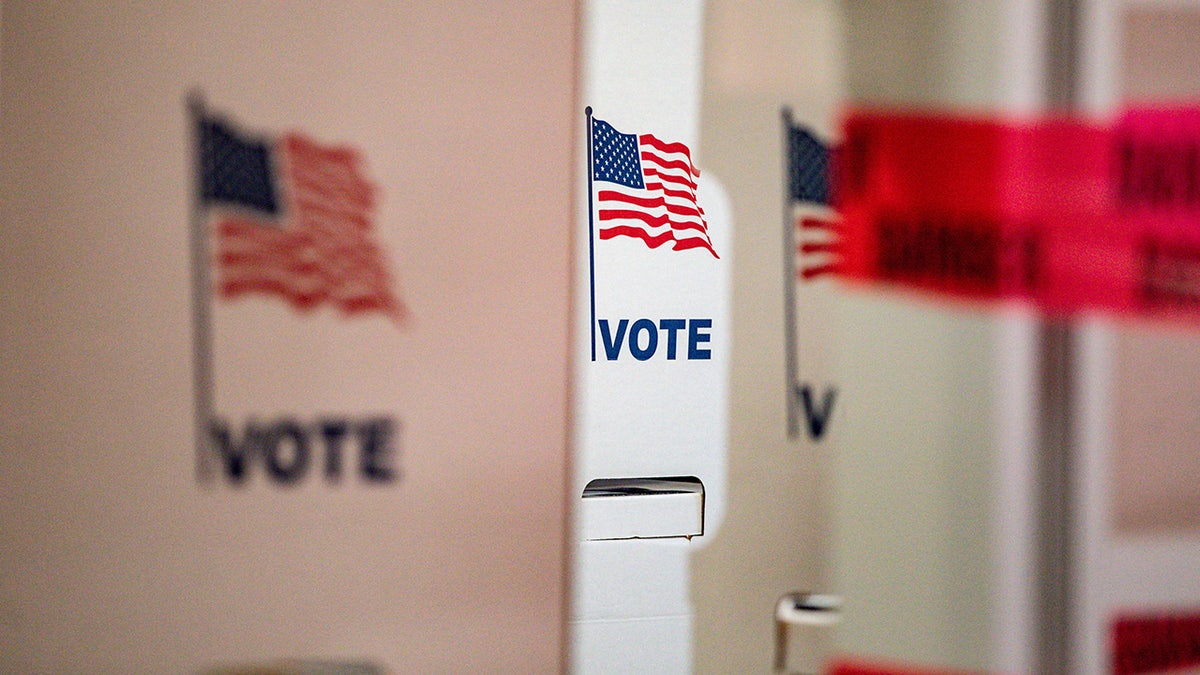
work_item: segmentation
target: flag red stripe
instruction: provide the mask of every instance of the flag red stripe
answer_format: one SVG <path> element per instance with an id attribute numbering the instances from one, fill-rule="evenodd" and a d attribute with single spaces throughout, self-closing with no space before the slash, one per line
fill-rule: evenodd
<path id="1" fill-rule="evenodd" d="M 270 259 L 222 259 L 225 269 L 222 278 L 223 282 L 239 279 L 243 280 L 256 278 L 271 279 L 287 279 L 296 286 L 315 286 L 332 288 L 331 295 L 354 293 L 352 286 L 359 282 L 381 289 L 386 288 L 379 276 L 368 272 L 357 272 L 351 269 L 336 274 L 325 268 L 307 263 L 291 264 Z"/>
<path id="2" fill-rule="evenodd" d="M 683 200 L 688 203 L 695 204 L 697 209 L 702 212 L 703 210 L 696 203 L 695 195 L 692 191 L 674 190 L 668 188 L 661 183 L 651 182 L 646 182 L 646 189 L 660 192 L 666 197 Z"/>
<path id="3" fill-rule="evenodd" d="M 305 224 L 312 223 L 331 222 L 339 232 L 349 225 L 355 230 L 368 230 L 371 222 L 365 213 L 358 211 L 348 211 L 337 206 L 333 206 L 314 200 L 301 198 L 298 202 L 298 217 L 302 219 Z"/>
<path id="4" fill-rule="evenodd" d="M 606 240 L 614 238 L 618 236 L 627 236 L 637 238 L 642 240 L 651 248 L 656 248 L 669 241 L 673 241 L 674 237 L 669 230 L 653 236 L 650 232 L 641 228 L 630 226 L 615 226 L 609 228 L 601 229 L 598 234 L 602 240 Z"/>
<path id="5" fill-rule="evenodd" d="M 367 186 L 334 186 L 322 184 L 316 176 L 297 176 L 296 181 L 296 186 L 303 195 L 313 204 L 324 202 L 338 205 L 346 212 L 364 212 L 374 207 L 374 202 L 371 191 Z M 297 167 L 302 170 L 307 167 Z"/>
<path id="6" fill-rule="evenodd" d="M 672 159 L 658 155 L 649 151 L 642 151 L 641 156 L 642 160 L 660 168 L 664 170 L 672 170 L 682 172 L 687 177 L 688 182 L 694 183 L 694 179 L 693 168 L 690 163 L 681 159 Z"/>
<path id="7" fill-rule="evenodd" d="M 663 141 L 652 134 L 643 134 L 639 136 L 639 142 L 654 148 L 659 151 L 665 153 L 677 153 L 685 155 L 690 159 L 690 150 L 685 144 L 678 142 L 667 142 Z M 700 171 L 694 171 L 698 175 Z"/>
<path id="8" fill-rule="evenodd" d="M 314 259 L 309 264 L 322 267 L 318 260 L 323 258 L 327 265 L 341 264 L 345 266 L 375 268 L 379 262 L 377 252 L 372 250 L 361 237 L 353 237 L 339 244 L 337 232 L 315 238 L 312 232 L 304 230 L 284 230 L 268 225 L 255 224 L 251 221 L 229 219 L 218 225 L 222 238 L 217 255 L 223 264 L 253 260 L 268 262 L 273 259 L 290 260 L 308 258 Z"/>
<path id="9" fill-rule="evenodd" d="M 680 204 L 673 202 L 667 202 L 662 196 L 641 197 L 616 191 L 600 190 L 598 197 L 600 201 L 611 201 L 637 207 L 641 207 L 649 209 L 662 208 L 671 213 L 684 216 L 694 216 L 699 217 L 703 214 L 698 208 L 689 204 Z"/>
<path id="10" fill-rule="evenodd" d="M 831 230 L 834 231 L 840 229 L 840 221 L 832 219 L 825 219 L 809 217 L 804 217 L 799 220 L 798 225 L 803 229 Z"/>
<path id="11" fill-rule="evenodd" d="M 661 171 L 651 166 L 645 166 L 643 172 L 647 182 L 646 189 L 666 189 L 668 184 L 674 188 L 685 188 L 675 190 L 676 195 L 694 199 L 694 194 L 698 184 L 695 181 L 677 176 Z M 658 179 L 662 183 L 651 183 L 650 179 Z"/>
<path id="12" fill-rule="evenodd" d="M 817 277 L 836 274 L 840 268 L 839 264 L 833 263 L 820 265 L 803 268 L 797 276 L 805 280 L 810 280 Z"/>
<path id="13" fill-rule="evenodd" d="M 220 292 L 222 297 L 232 299 L 248 294 L 268 294 L 281 297 L 289 302 L 296 309 L 307 310 L 328 299 L 328 294 L 323 292 L 302 293 L 298 291 L 285 281 L 261 277 L 225 280 L 221 283 Z"/>
<path id="14" fill-rule="evenodd" d="M 694 230 L 700 232 L 706 232 L 703 224 L 695 222 L 687 222 L 670 219 L 665 216 L 652 214 L 642 211 L 632 210 L 602 209 L 599 214 L 601 221 L 616 220 L 637 220 L 643 222 L 652 227 L 669 227 L 674 230 Z"/>
<path id="15" fill-rule="evenodd" d="M 798 255 L 837 255 L 843 252 L 843 246 L 838 237 L 840 233 L 840 220 L 835 216 L 828 218 L 805 215 L 796 219 L 795 226 L 806 233 L 811 232 L 823 233 L 833 238 L 820 241 L 809 241 L 798 243 L 795 250 Z M 842 267 L 840 262 L 835 260 L 801 266 L 796 273 L 797 279 L 808 280 L 841 273 Z"/>
<path id="16" fill-rule="evenodd" d="M 307 291 L 299 289 L 287 280 L 275 279 L 264 277 L 251 277 L 228 280 L 222 283 L 219 292 L 222 297 L 232 299 L 248 294 L 269 294 L 281 297 L 296 309 L 308 310 L 325 303 L 334 303 L 347 314 L 373 310 L 391 313 L 396 309 L 382 298 L 375 288 L 368 293 L 346 296 L 338 296 L 325 289 Z"/>
<path id="17" fill-rule="evenodd" d="M 302 263 L 295 263 L 277 258 L 237 260 L 228 261 L 223 269 L 222 282 L 236 280 L 244 283 L 247 279 L 284 279 L 297 288 L 326 288 L 330 296 L 346 296 L 360 293 L 363 286 L 379 289 L 385 289 L 387 279 L 366 268 L 345 267 L 339 270 Z"/>
<path id="18" fill-rule="evenodd" d="M 799 248 L 800 252 L 804 254 L 825 253 L 836 253 L 841 251 L 842 247 L 839 242 L 811 243 L 803 243 Z"/>
<path id="19" fill-rule="evenodd" d="M 712 254 L 715 258 L 719 258 L 719 256 L 711 245 L 706 239 L 698 237 L 691 237 L 683 239 L 677 240 L 672 250 L 687 250 L 697 248 L 703 248 Z"/>

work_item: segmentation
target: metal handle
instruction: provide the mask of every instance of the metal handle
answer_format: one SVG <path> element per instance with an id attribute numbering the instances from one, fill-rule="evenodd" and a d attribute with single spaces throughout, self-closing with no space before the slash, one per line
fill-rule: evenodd
<path id="1" fill-rule="evenodd" d="M 805 627 L 810 630 L 831 627 L 839 623 L 841 615 L 841 600 L 839 596 L 801 592 L 792 592 L 781 597 L 775 606 L 775 645 L 774 668 L 775 672 L 783 672 L 787 670 L 789 635 L 793 627 Z M 813 653 L 803 660 L 813 668 L 819 667 L 817 655 Z M 817 670 L 810 670 L 814 675 Z"/>

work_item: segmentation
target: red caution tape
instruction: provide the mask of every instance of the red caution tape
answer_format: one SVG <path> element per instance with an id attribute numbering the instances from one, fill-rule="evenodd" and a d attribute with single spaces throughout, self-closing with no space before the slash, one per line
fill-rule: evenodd
<path id="1" fill-rule="evenodd" d="M 1134 675 L 1169 672 L 1200 666 L 1200 613 L 1185 614 L 1149 614 L 1119 617 L 1113 624 L 1112 637 L 1113 675 Z"/>
<path id="2" fill-rule="evenodd" d="M 1116 170 L 1114 183 L 1121 225 L 1129 231 L 1136 254 L 1137 279 L 1142 303 L 1150 310 L 1200 309 L 1200 109 L 1134 111 L 1127 114 L 1115 131 L 1113 141 Z"/>
<path id="3" fill-rule="evenodd" d="M 940 115 L 856 113 L 845 119 L 843 149 L 834 182 L 842 218 L 841 275 L 852 280 L 888 284 L 968 299 L 1023 298 L 1055 313 L 1097 308 L 1120 313 L 1200 315 L 1200 114 L 1200 110 L 1130 110 L 1109 128 L 1064 118 L 1024 124 Z"/>

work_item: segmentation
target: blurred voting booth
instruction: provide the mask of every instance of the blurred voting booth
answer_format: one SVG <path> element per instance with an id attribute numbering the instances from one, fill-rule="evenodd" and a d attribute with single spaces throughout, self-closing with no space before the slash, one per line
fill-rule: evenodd
<path id="1" fill-rule="evenodd" d="M 838 649 L 891 662 L 985 672 L 1075 673 L 1182 672 L 1195 667 L 1191 621 L 1199 600 L 1200 532 L 1194 526 L 1194 490 L 1178 481 L 1195 461 L 1190 408 L 1199 343 L 1178 253 L 1164 263 L 1161 246 L 1177 252 L 1193 219 L 1182 185 L 1195 170 L 1186 162 L 1172 160 L 1172 147 L 1185 146 L 1197 92 L 1188 73 L 1198 51 L 1193 31 L 1200 7 L 1192 3 L 1122 2 L 845 4 L 849 99 L 858 108 L 934 120 L 946 131 L 930 138 L 922 165 L 901 169 L 928 176 L 875 203 L 897 205 L 906 199 L 940 223 L 987 214 L 968 210 L 965 183 L 937 198 L 940 157 L 954 156 L 982 170 L 989 147 L 978 131 L 995 122 L 1019 130 L 1004 160 L 1042 177 L 1026 184 L 999 171 L 987 199 L 1011 200 L 997 254 L 1028 225 L 1010 216 L 1029 213 L 1033 199 L 1074 210 L 1153 195 L 1111 230 L 1111 220 L 1086 216 L 1047 233 L 1038 260 L 1058 264 L 1028 292 L 1002 283 L 1021 264 L 1019 255 L 1000 262 L 993 300 L 983 300 L 966 275 L 985 269 L 962 257 L 948 266 L 923 268 L 918 255 L 883 241 L 899 254 L 890 302 L 852 290 L 844 307 L 840 358 L 844 376 L 846 425 L 835 461 L 834 587 L 844 598 Z M 1069 188 L 1064 180 L 1090 161 L 1106 169 Z M 1129 259 L 1115 253 L 1134 225 L 1143 229 Z M 854 335 L 871 325 L 888 327 L 889 339 Z M 847 137 L 846 167 L 852 172 L 859 146 Z M 883 186 L 882 165 L 872 160 L 872 185 Z M 931 278 L 959 273 L 958 281 L 929 286 Z M 1066 144 L 1067 126 L 1089 139 Z M 1057 151 L 1044 153 L 1037 145 L 1052 137 Z M 966 143 L 944 155 L 958 132 Z M 900 212 L 891 211 L 889 226 L 901 227 Z M 953 251 L 953 240 L 941 238 L 942 251 Z M 1060 291 L 1047 302 L 1046 283 Z"/>

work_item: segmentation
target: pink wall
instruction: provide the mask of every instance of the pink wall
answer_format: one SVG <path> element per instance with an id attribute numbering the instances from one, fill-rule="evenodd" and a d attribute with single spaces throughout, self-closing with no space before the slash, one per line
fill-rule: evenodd
<path id="1" fill-rule="evenodd" d="M 392 672 L 553 672 L 561 666 L 563 631 L 568 298 L 576 35 L 573 3 L 502 2 L 485 11 L 473 2 L 320 4 L 165 3 L 3 6 L 0 80 L 0 449 L 0 670 L 8 672 L 189 672 L 231 661 L 314 656 L 374 659 Z M 311 474 L 289 488 L 274 484 L 258 464 L 245 485 L 198 485 L 194 477 L 191 290 L 188 233 L 193 171 L 185 95 L 200 86 L 210 104 L 251 132 L 301 131 L 321 141 L 355 147 L 378 194 L 374 233 L 412 318 L 400 328 L 379 314 L 347 318 L 327 306 L 301 315 L 271 296 L 213 303 L 216 409 L 238 428 L 250 419 L 386 416 L 400 424 L 396 482 L 371 486 L 349 472 L 334 486 Z"/>

